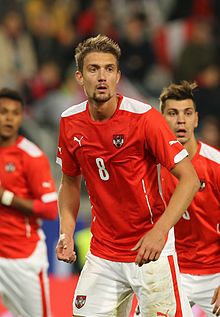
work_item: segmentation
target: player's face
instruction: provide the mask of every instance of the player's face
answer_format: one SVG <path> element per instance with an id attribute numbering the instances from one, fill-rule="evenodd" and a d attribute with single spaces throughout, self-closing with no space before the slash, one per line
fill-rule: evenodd
<path id="1" fill-rule="evenodd" d="M 109 53 L 93 52 L 86 55 L 84 59 L 83 69 L 83 73 L 76 71 L 76 78 L 80 85 L 82 85 L 89 100 L 93 100 L 96 104 L 106 102 L 116 95 L 116 86 L 120 78 L 120 71 L 118 70 L 117 63 L 115 56 Z"/>
<path id="2" fill-rule="evenodd" d="M 195 110 L 192 99 L 186 99 L 184 100 L 167 100 L 163 115 L 167 121 L 172 130 L 175 134 L 178 140 L 183 144 L 185 144 L 194 137 L 194 130 L 198 125 L 198 114 Z"/>
<path id="3" fill-rule="evenodd" d="M 0 138 L 5 140 L 12 139 L 16 138 L 17 136 L 18 131 L 21 125 L 23 117 L 23 108 L 20 102 L 6 98 L 0 98 Z"/>

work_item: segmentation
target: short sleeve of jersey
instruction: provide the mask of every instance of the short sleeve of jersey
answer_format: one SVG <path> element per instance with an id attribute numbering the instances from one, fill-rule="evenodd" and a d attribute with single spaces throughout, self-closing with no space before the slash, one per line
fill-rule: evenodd
<path id="1" fill-rule="evenodd" d="M 159 163 L 166 167 L 169 171 L 173 168 L 175 164 L 179 162 L 187 156 L 188 154 L 186 150 L 180 143 L 176 138 L 165 119 L 160 112 L 153 108 L 146 113 L 144 126 L 144 130 L 147 150 L 150 151 L 157 160 L 157 164 Z"/>
<path id="2" fill-rule="evenodd" d="M 217 185 L 216 183 L 218 190 L 220 196 L 220 164 L 218 164 L 216 172 L 217 183 L 216 181 Z"/>
<path id="3" fill-rule="evenodd" d="M 31 194 L 32 194 L 34 199 L 41 199 L 45 202 L 51 202 L 56 200 L 57 199 L 55 183 L 52 176 L 50 166 L 48 159 L 44 153 L 41 153 L 43 154 L 37 157 L 32 157 L 27 155 L 25 158 L 26 174 L 28 179 L 28 183 L 30 187 Z"/>
<path id="4" fill-rule="evenodd" d="M 62 168 L 63 173 L 69 176 L 76 176 L 80 174 L 80 168 L 71 152 L 70 148 L 71 144 L 70 145 L 70 140 L 68 140 L 66 131 L 68 123 L 67 119 L 61 117 L 60 124 L 60 130 L 58 142 L 57 161 L 56 159 L 57 162 Z"/>

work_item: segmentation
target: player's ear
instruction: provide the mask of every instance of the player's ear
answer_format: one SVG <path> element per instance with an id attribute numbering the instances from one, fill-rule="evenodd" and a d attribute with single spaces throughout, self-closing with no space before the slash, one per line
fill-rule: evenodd
<path id="1" fill-rule="evenodd" d="M 118 84 L 119 81 L 121 77 L 121 72 L 122 71 L 118 70 L 117 75 L 117 79 L 116 83 Z"/>
<path id="2" fill-rule="evenodd" d="M 75 77 L 77 82 L 80 86 L 83 86 L 84 83 L 82 73 L 80 71 L 76 71 L 75 73 Z"/>
<path id="3" fill-rule="evenodd" d="M 198 117 L 198 112 L 196 112 L 196 115 L 195 126 L 193 127 L 197 128 L 198 126 L 198 122 L 199 118 Z"/>

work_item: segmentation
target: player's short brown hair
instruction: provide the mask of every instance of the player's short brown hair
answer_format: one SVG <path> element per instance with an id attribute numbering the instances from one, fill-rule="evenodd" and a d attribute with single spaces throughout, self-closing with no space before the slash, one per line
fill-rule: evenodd
<path id="1" fill-rule="evenodd" d="M 1 89 L 0 90 L 0 99 L 6 98 L 9 99 L 20 102 L 23 107 L 24 105 L 24 100 L 21 94 L 16 90 L 14 90 L 10 88 L 5 87 Z"/>
<path id="2" fill-rule="evenodd" d="M 173 100 L 180 100 L 191 99 L 193 102 L 193 104 L 196 111 L 196 105 L 194 97 L 193 90 L 198 86 L 196 82 L 192 82 L 191 84 L 190 82 L 184 80 L 179 83 L 180 84 L 172 83 L 168 86 L 163 88 L 159 98 L 160 102 L 160 109 L 163 114 L 166 106 L 166 101 L 170 99 Z"/>
<path id="3" fill-rule="evenodd" d="M 76 65 L 77 69 L 81 72 L 83 71 L 83 65 L 85 56 L 89 53 L 94 52 L 100 52 L 113 54 L 115 57 L 117 62 L 117 66 L 119 69 L 119 61 L 121 54 L 121 50 L 118 44 L 114 41 L 105 35 L 100 34 L 95 37 L 91 37 L 78 44 L 78 45 L 75 50 L 75 57 Z"/>

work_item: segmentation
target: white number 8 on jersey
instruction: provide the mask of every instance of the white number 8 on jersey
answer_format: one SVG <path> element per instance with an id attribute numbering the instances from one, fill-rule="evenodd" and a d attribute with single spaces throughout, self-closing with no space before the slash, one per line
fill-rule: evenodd
<path id="1" fill-rule="evenodd" d="M 104 162 L 105 161 L 101 158 L 96 158 L 96 164 L 98 168 L 99 174 L 101 179 L 105 181 L 109 180 L 109 175 L 108 170 L 107 172 Z"/>

